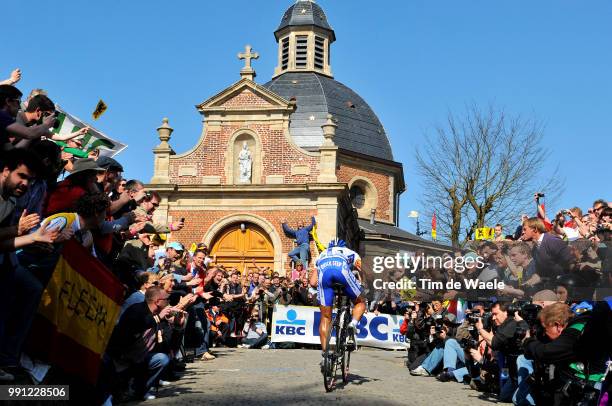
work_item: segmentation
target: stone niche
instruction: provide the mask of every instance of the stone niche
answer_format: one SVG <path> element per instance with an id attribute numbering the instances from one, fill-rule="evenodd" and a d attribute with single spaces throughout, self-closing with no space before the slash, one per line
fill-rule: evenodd
<path id="1" fill-rule="evenodd" d="M 261 147 L 258 136 L 250 130 L 238 130 L 230 139 L 228 151 L 228 167 L 225 169 L 228 174 L 228 184 L 242 185 L 249 184 L 260 184 L 262 167 L 261 160 Z M 245 143 L 251 157 L 251 174 L 249 182 L 242 182 L 240 174 L 240 154 L 244 147 Z"/>

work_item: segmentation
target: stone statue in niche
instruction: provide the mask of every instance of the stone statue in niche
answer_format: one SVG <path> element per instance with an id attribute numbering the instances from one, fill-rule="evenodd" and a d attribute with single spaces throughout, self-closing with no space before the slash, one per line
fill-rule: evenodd
<path id="1" fill-rule="evenodd" d="M 245 142 L 244 140 L 243 145 L 238 158 L 239 160 L 240 179 L 240 183 L 251 183 L 252 161 L 252 157 L 251 153 L 248 148 L 246 140 Z"/>

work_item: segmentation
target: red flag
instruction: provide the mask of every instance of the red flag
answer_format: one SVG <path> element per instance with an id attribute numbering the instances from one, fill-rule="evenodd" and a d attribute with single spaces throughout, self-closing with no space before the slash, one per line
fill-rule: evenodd
<path id="1" fill-rule="evenodd" d="M 437 223 L 435 211 L 433 214 L 432 221 L 431 225 L 432 229 L 431 233 L 433 241 L 434 240 L 436 240 L 437 236 L 437 228 L 436 230 Z"/>

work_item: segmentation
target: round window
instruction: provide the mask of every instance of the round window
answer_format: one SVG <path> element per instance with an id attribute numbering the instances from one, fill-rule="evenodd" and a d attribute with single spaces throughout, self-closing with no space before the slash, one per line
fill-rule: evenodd
<path id="1" fill-rule="evenodd" d="M 357 209 L 360 209 L 364 207 L 365 203 L 365 193 L 363 189 L 359 186 L 357 185 L 353 185 L 350 189 L 350 196 L 352 205 Z"/>

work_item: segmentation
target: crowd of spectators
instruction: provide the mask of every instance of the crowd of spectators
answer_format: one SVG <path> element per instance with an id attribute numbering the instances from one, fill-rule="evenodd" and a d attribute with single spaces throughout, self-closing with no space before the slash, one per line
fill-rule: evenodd
<path id="1" fill-rule="evenodd" d="M 88 127 L 60 137 L 52 132 L 56 121 L 55 104 L 43 90 L 37 89 L 22 103 L 22 94 L 14 85 L 21 77 L 21 71 L 15 70 L 9 79 L 0 84 L 0 236 L 1 297 L 0 316 L 0 382 L 12 382 L 24 372 L 19 362 L 44 289 L 53 273 L 63 242 L 75 239 L 117 276 L 125 290 L 125 300 L 103 358 L 97 393 L 101 400 L 151 399 L 155 388 L 179 377 L 186 361 L 192 358 L 210 361 L 215 359 L 213 347 L 269 348 L 273 304 L 316 305 L 316 292 L 308 286 L 306 267 L 311 253 L 304 243 L 312 226 L 299 225 L 295 230 L 284 224 L 286 232 L 298 240 L 297 249 L 290 254 L 295 261 L 294 271 L 286 278 L 266 267 L 259 267 L 255 260 L 243 269 L 225 267 L 210 255 L 205 244 L 196 244 L 195 249 L 187 250 L 178 241 L 166 242 L 168 234 L 184 227 L 183 219 L 167 224 L 154 221 L 153 215 L 160 202 L 159 193 L 146 190 L 143 181 L 125 179 L 123 165 L 103 152 L 78 153 L 82 138 Z"/>
<path id="2" fill-rule="evenodd" d="M 404 316 L 400 331 L 404 336 L 408 347 L 406 364 L 413 376 L 432 377 L 443 383 L 452 382 L 464 384 L 482 393 L 479 397 L 517 405 L 598 405 L 600 395 L 610 390 L 610 377 L 605 378 L 612 350 L 609 345 L 612 334 L 611 300 L 591 303 L 560 300 L 553 291 L 541 291 L 528 302 L 469 302 L 462 321 L 444 307 L 443 301 L 397 303 L 393 312 Z"/>
<path id="3" fill-rule="evenodd" d="M 400 331 L 408 344 L 407 365 L 414 376 L 434 377 L 441 382 L 458 382 L 484 393 L 480 396 L 518 405 L 551 404 L 597 404 L 600 394 L 610 390 L 610 377 L 605 379 L 611 353 L 612 327 L 612 255 L 610 251 L 612 232 L 612 206 L 603 199 L 596 200 L 585 216 L 579 208 L 559 211 L 553 221 L 549 220 L 539 202 L 540 194 L 536 194 L 537 213 L 534 217 L 523 216 L 514 234 L 505 235 L 501 224 L 496 225 L 495 234 L 491 240 L 469 242 L 465 247 L 445 254 L 440 264 L 431 266 L 424 265 L 411 273 L 395 269 L 385 276 L 391 281 L 427 279 L 442 282 L 443 288 L 427 289 L 423 287 L 407 292 L 413 302 L 394 291 L 378 291 L 370 305 L 370 311 L 405 316 Z M 468 301 L 465 318 L 459 320 L 443 306 L 444 301 L 453 299 Z M 446 281 L 459 281 L 464 288 L 466 281 L 477 281 L 478 289 L 448 289 Z M 416 252 L 415 257 L 425 256 L 425 252 Z"/>

